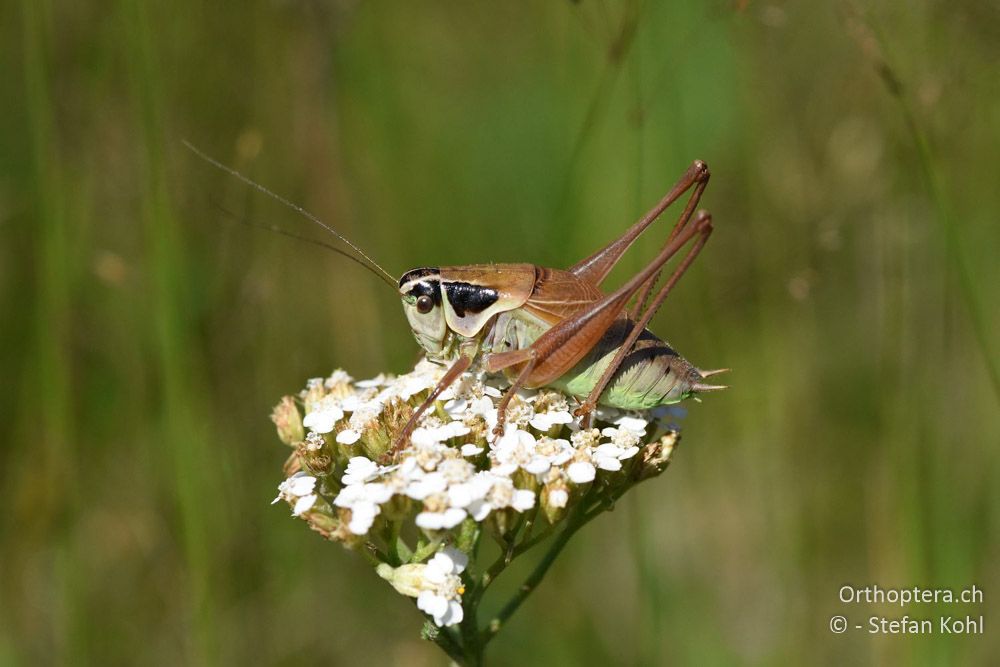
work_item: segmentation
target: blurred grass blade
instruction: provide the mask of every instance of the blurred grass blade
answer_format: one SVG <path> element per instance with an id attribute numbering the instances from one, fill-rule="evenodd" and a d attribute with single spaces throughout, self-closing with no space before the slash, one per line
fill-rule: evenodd
<path id="1" fill-rule="evenodd" d="M 188 568 L 189 601 L 192 617 L 188 625 L 193 634 L 196 664 L 217 663 L 216 606 L 211 582 L 211 530 L 215 508 L 207 481 L 211 467 L 209 418 L 203 413 L 204 397 L 195 376 L 196 353 L 190 339 L 192 325 L 181 297 L 187 276 L 181 231 L 173 212 L 167 187 L 162 114 L 165 82 L 157 60 L 156 40 L 163 32 L 151 29 L 150 6 L 141 0 L 121 0 L 132 96 L 135 106 L 142 200 L 141 210 L 152 281 L 150 335 L 156 346 L 156 368 L 161 387 L 158 455 L 166 458 L 167 487 L 175 489 Z"/>
<path id="2" fill-rule="evenodd" d="M 945 241 L 945 256 L 957 274 L 959 292 L 968 315 L 973 334 L 982 356 L 987 374 L 991 381 L 995 399 L 1000 403 L 1000 367 L 991 347 L 986 321 L 979 304 L 976 282 L 973 278 L 963 250 L 960 230 L 951 211 L 928 139 L 914 113 L 906 92 L 906 87 L 897 70 L 890 62 L 886 54 L 884 37 L 870 14 L 851 4 L 852 14 L 849 18 L 863 54 L 870 60 L 889 94 L 897 104 L 917 153 L 918 160 L 929 198 L 934 208 L 934 218 L 940 227 Z"/>
<path id="3" fill-rule="evenodd" d="M 16 518 L 11 528 L 13 542 L 26 545 L 26 561 L 47 556 L 36 540 L 50 541 L 54 551 L 47 557 L 47 594 L 58 602 L 46 611 L 50 624 L 47 649 L 63 663 L 83 658 L 80 603 L 76 598 L 75 563 L 72 529 L 77 515 L 77 466 L 73 435 L 71 358 L 67 338 L 72 329 L 70 301 L 74 276 L 61 161 L 55 130 L 50 59 L 54 42 L 52 8 L 46 0 L 22 2 L 25 93 L 32 166 L 34 237 L 38 259 L 35 277 L 33 334 L 30 361 L 24 367 L 20 432 L 30 434 L 23 440 L 27 446 L 18 453 L 16 470 L 3 471 L 5 476 L 20 472 L 13 480 Z M 44 419 L 27 406 L 45 404 Z M 40 497 L 37 484 L 39 478 L 48 480 Z M 21 621 L 12 617 L 11 626 Z"/>

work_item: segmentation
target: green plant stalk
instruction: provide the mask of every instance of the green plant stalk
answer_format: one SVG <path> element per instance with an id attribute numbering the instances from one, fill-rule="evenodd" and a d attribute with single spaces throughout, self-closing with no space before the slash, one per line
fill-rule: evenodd
<path id="1" fill-rule="evenodd" d="M 1000 403 L 1000 369 L 991 350 L 990 340 L 986 330 L 986 323 L 975 295 L 975 284 L 962 249 L 959 230 L 952 216 L 934 161 L 930 144 L 925 133 L 919 124 L 903 89 L 903 85 L 895 70 L 887 61 L 875 62 L 876 69 L 890 96 L 896 101 L 916 149 L 919 163 L 935 213 L 934 218 L 938 223 L 944 236 L 946 257 L 950 260 L 957 274 L 959 291 L 965 306 L 973 333 L 983 358 L 984 364 L 992 385 L 995 399 Z M 885 43 L 880 30 L 870 19 L 868 25 L 881 50 L 885 52 Z"/>
<path id="2" fill-rule="evenodd" d="M 55 548 L 52 577 L 53 597 L 60 602 L 52 611 L 51 624 L 62 637 L 57 638 L 55 649 L 62 662 L 78 660 L 85 655 L 85 618 L 79 597 L 80 581 L 72 531 L 79 502 L 76 482 L 78 466 L 72 440 L 73 424 L 71 360 L 64 336 L 71 330 L 71 290 L 74 280 L 64 178 L 56 135 L 51 86 L 50 58 L 53 20 L 51 3 L 30 1 L 22 3 L 25 97 L 28 112 L 38 244 L 37 283 L 35 311 L 34 347 L 23 387 L 23 399 L 27 405 L 42 396 L 45 406 L 45 420 L 23 425 L 26 431 L 35 433 L 31 441 L 34 448 L 25 453 L 60 492 L 61 498 L 47 499 L 45 511 L 31 519 L 53 533 L 52 542 Z"/>
<path id="3" fill-rule="evenodd" d="M 194 347 L 178 289 L 184 279 L 182 243 L 168 192 L 164 149 L 164 122 L 160 114 L 164 106 L 164 82 L 157 58 L 156 44 L 159 33 L 152 29 L 148 5 L 140 0 L 123 0 L 119 6 L 126 43 L 131 93 L 135 106 L 135 118 L 141 166 L 142 212 L 149 255 L 152 287 L 151 310 L 162 396 L 162 447 L 168 459 L 167 468 L 173 474 L 169 481 L 176 493 L 190 588 L 189 600 L 194 651 L 193 661 L 202 664 L 217 664 L 219 651 L 211 567 L 213 560 L 211 546 L 213 503 L 207 501 L 205 443 L 214 442 L 205 426 L 211 420 L 197 413 L 204 402 L 195 379 Z"/>

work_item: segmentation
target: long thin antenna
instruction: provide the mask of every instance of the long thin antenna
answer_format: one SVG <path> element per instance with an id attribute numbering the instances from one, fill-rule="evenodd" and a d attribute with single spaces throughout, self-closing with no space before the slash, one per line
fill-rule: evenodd
<path id="1" fill-rule="evenodd" d="M 218 203 L 213 201 L 213 206 L 225 216 L 234 221 L 249 226 L 267 230 L 294 239 L 321 247 L 332 251 L 354 262 L 363 268 L 371 272 L 395 290 L 397 286 L 396 282 L 391 280 L 358 257 L 329 243 L 294 233 L 278 226 L 255 222 L 239 215 Z"/>
<path id="2" fill-rule="evenodd" d="M 182 140 L 182 144 L 190 151 L 203 160 L 217 168 L 233 176 L 251 187 L 296 211 L 311 221 L 323 228 L 344 243 L 383 275 L 394 287 L 398 284 L 397 280 L 355 244 L 299 205 L 295 204 L 245 176 L 241 173 L 205 154 L 186 140 Z"/>

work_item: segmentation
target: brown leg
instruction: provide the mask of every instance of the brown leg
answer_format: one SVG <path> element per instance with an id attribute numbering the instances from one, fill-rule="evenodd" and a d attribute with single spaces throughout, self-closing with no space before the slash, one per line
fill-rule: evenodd
<path id="1" fill-rule="evenodd" d="M 434 388 L 431 393 L 413 414 L 397 437 L 391 448 L 382 458 L 382 462 L 386 463 L 392 460 L 404 446 L 415 429 L 420 418 L 429 407 L 435 402 L 442 392 L 457 380 L 470 366 L 474 357 L 469 355 L 461 355 L 453 364 Z"/>
<path id="2" fill-rule="evenodd" d="M 697 186 L 679 220 L 668 238 L 667 244 L 676 237 L 695 208 L 703 190 L 709 179 L 710 175 L 707 164 L 697 159 L 674 186 L 650 211 L 634 224 L 620 237 L 569 269 L 577 277 L 599 286 L 627 249 L 631 246 L 641 233 L 692 186 Z"/>
<path id="3" fill-rule="evenodd" d="M 692 224 L 692 228 L 696 236 L 694 243 L 645 311 L 636 322 L 628 336 L 618 350 L 615 356 L 584 403 L 576 410 L 576 416 L 586 416 L 585 427 L 589 427 L 592 413 L 600 397 L 610 380 L 620 367 L 625 357 L 631 350 L 639 336 L 662 304 L 666 297 L 697 256 L 707 241 L 712 231 L 711 216 L 707 211 L 700 211 Z"/>
<path id="4" fill-rule="evenodd" d="M 524 384 L 530 376 L 535 366 L 537 353 L 532 349 L 528 347 L 528 360 L 524 367 L 520 372 L 514 382 L 505 393 L 497 407 L 497 423 L 493 430 L 493 435 L 499 438 L 504 433 L 506 412 L 508 406 L 514 395 Z"/>
<path id="5" fill-rule="evenodd" d="M 490 373 L 531 361 L 531 370 L 524 383 L 530 386 L 540 386 L 545 385 L 562 376 L 586 355 L 614 323 L 624 315 L 624 307 L 643 284 L 662 268 L 664 264 L 689 243 L 699 232 L 702 225 L 688 225 L 640 272 L 615 291 L 595 302 L 579 313 L 558 323 L 545 332 L 527 348 L 486 355 L 483 367 Z"/>
<path id="6" fill-rule="evenodd" d="M 704 178 L 696 183 L 695 188 L 665 243 L 664 247 L 668 246 L 677 236 L 687 224 L 693 214 L 708 183 L 709 174 L 706 168 Z M 634 305 L 629 314 L 630 318 L 635 319 L 644 310 L 646 302 L 661 273 L 658 271 L 643 285 L 638 294 Z"/>

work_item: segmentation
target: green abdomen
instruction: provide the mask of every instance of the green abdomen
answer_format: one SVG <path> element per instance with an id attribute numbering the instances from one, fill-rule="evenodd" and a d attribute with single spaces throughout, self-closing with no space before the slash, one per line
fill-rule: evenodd
<path id="1" fill-rule="evenodd" d="M 678 402 L 692 395 L 694 384 L 703 379 L 696 368 L 648 330 L 644 330 L 637 342 L 626 356 L 599 399 L 598 404 L 619 408 L 639 410 Z M 548 385 L 582 399 L 587 397 L 611 362 L 631 330 L 633 322 L 623 319 L 615 323 L 589 353 L 568 372 Z M 527 347 L 547 329 L 534 318 L 521 316 L 497 319 L 498 332 L 497 343 L 511 343 L 502 348 L 494 346 L 495 350 Z"/>

